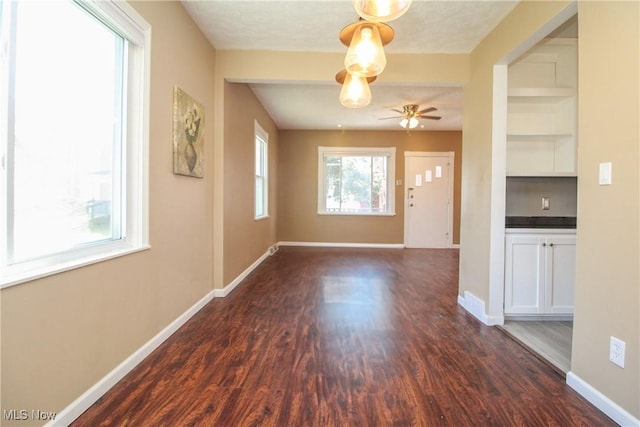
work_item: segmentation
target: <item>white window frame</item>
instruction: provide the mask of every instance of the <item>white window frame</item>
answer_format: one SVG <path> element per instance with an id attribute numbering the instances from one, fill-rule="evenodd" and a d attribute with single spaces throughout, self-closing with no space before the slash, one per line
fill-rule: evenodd
<path id="1" fill-rule="evenodd" d="M 255 120 L 254 125 L 255 132 L 254 139 L 254 150 L 255 154 L 254 165 L 254 174 L 257 170 L 258 161 L 262 163 L 263 176 L 259 176 L 257 173 L 255 174 L 254 193 L 254 219 L 257 220 L 264 219 L 269 217 L 269 170 L 268 166 L 269 160 L 269 137 L 267 132 Z M 258 214 L 258 196 L 255 189 L 260 181 L 262 188 L 262 197 L 261 201 L 263 209 L 262 214 Z M 259 152 L 258 150 L 257 144 L 261 144 L 262 148 Z M 263 157 L 259 158 L 258 153 Z"/>
<path id="2" fill-rule="evenodd" d="M 127 85 L 125 93 L 123 158 L 122 165 L 123 194 L 120 199 L 123 205 L 122 224 L 122 239 L 109 240 L 24 262 L 8 264 L 7 238 L 0 239 L 0 288 L 5 288 L 39 278 L 136 252 L 149 248 L 148 207 L 149 167 L 148 163 L 149 141 L 149 103 L 151 27 L 141 15 L 125 2 L 113 0 L 97 1 L 75 0 L 81 6 L 126 40 L 127 69 L 125 70 Z M 5 235 L 10 217 L 8 209 L 8 193 L 14 190 L 8 186 L 8 174 L 10 169 L 7 158 L 8 144 L 6 136 L 11 112 L 7 91 L 3 90 L 0 100 L 0 128 L 3 134 L 0 144 L 0 172 L 2 176 L 0 203 L 0 234 Z M 12 15 L 12 2 L 2 2 L 2 27 L 0 53 L 2 67 L 0 71 L 0 84 L 8 88 L 10 70 L 8 65 L 10 57 L 9 38 Z"/>
<path id="3" fill-rule="evenodd" d="M 347 215 L 370 216 L 395 216 L 395 169 L 396 147 L 330 147 L 318 146 L 318 209 L 317 213 L 321 215 Z M 387 212 L 341 212 L 327 211 L 325 206 L 326 200 L 326 184 L 325 157 L 344 156 L 387 157 Z"/>

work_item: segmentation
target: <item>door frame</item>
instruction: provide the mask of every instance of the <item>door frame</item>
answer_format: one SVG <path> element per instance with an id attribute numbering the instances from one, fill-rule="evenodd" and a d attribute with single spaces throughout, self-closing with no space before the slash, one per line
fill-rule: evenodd
<path id="1" fill-rule="evenodd" d="M 578 12 L 577 2 L 572 2 L 525 40 L 511 52 L 494 64 L 493 69 L 492 105 L 491 182 L 489 257 L 489 292 L 487 304 L 487 312 L 481 314 L 483 323 L 490 325 L 504 325 L 504 285 L 505 263 L 506 167 L 507 102 L 508 96 L 508 65 L 535 45 Z"/>
<path id="2" fill-rule="evenodd" d="M 453 213 L 454 191 L 454 168 L 455 152 L 451 151 L 432 151 L 428 152 L 416 151 L 404 151 L 404 175 L 405 189 L 403 197 L 403 207 L 404 211 L 403 218 L 404 229 L 403 234 L 403 242 L 406 248 L 408 229 L 408 206 L 409 178 L 407 175 L 407 159 L 411 157 L 432 157 L 447 158 L 448 166 L 447 170 L 448 184 L 447 195 L 448 193 L 447 218 L 448 248 L 453 248 Z"/>

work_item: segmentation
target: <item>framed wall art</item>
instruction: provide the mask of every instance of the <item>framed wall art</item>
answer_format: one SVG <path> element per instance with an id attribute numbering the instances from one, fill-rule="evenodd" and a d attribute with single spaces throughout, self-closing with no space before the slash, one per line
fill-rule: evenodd
<path id="1" fill-rule="evenodd" d="M 174 86 L 173 105 L 173 170 L 174 174 L 203 178 L 204 156 L 204 107 L 176 85 Z"/>

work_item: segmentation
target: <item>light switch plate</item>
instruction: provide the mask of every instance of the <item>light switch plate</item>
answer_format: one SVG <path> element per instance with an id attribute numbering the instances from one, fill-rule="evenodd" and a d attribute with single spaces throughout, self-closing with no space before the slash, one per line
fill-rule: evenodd
<path id="1" fill-rule="evenodd" d="M 606 162 L 604 163 L 600 163 L 599 166 L 599 185 L 611 185 L 612 181 L 612 163 L 610 162 Z"/>

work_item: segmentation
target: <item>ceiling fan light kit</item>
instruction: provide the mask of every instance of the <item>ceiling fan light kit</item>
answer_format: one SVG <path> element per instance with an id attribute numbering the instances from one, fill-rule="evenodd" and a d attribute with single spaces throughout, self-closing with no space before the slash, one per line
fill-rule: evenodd
<path id="1" fill-rule="evenodd" d="M 412 129 L 416 128 L 419 122 L 417 118 L 413 117 L 408 118 L 404 117 L 400 122 L 400 126 L 406 129 L 407 128 Z"/>
<path id="2" fill-rule="evenodd" d="M 418 126 L 420 118 L 434 120 L 441 120 L 440 116 L 425 115 L 427 113 L 438 110 L 434 107 L 429 107 L 422 110 L 418 111 L 419 106 L 415 104 L 408 104 L 403 106 L 402 111 L 395 109 L 391 110 L 401 114 L 400 116 L 396 116 L 381 118 L 380 120 L 401 118 L 399 125 L 406 129 L 413 129 Z"/>
<path id="3" fill-rule="evenodd" d="M 387 22 L 396 19 L 404 14 L 408 9 L 412 2 L 412 0 L 353 0 L 354 7 L 359 16 L 368 21 L 375 22 Z"/>

